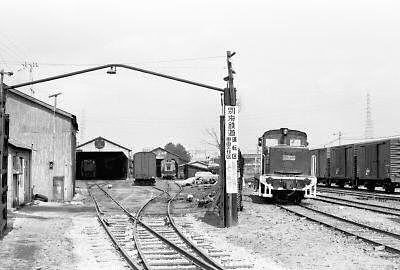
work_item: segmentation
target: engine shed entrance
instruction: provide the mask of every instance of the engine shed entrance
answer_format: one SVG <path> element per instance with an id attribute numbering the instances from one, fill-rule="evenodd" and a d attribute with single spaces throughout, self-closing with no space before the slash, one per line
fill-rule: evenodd
<path id="1" fill-rule="evenodd" d="M 178 171 L 179 165 L 188 163 L 189 161 L 179 156 L 164 149 L 160 147 L 154 149 L 150 152 L 152 152 L 156 154 L 156 171 L 157 177 L 161 177 L 162 175 L 162 165 L 163 161 L 174 161 L 176 170 L 174 174 L 175 174 L 175 177 L 180 178 L 179 169 Z"/>
<path id="2" fill-rule="evenodd" d="M 76 154 L 76 179 L 87 180 L 111 180 L 126 179 L 130 176 L 129 163 L 131 156 L 131 150 L 102 137 L 98 137 L 94 139 L 78 146 Z"/>

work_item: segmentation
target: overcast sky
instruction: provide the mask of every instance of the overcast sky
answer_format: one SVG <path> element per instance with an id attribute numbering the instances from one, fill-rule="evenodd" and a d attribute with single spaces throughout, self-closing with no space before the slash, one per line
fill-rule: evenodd
<path id="1" fill-rule="evenodd" d="M 28 68 L 23 69 L 22 62 L 39 63 L 33 70 L 33 80 L 106 63 L 124 63 L 224 88 L 226 72 L 226 50 L 238 52 L 233 59 L 236 74 L 235 82 L 241 102 L 239 143 L 244 152 L 255 151 L 258 136 L 267 130 L 283 127 L 302 130 L 308 133 L 311 146 L 320 146 L 336 138 L 332 133 L 342 132 L 344 138 L 363 138 L 366 119 L 366 92 L 370 91 L 374 137 L 400 135 L 400 125 L 397 119 L 400 100 L 400 1 L 308 0 L 240 1 L 62 1 L 2 1 L 0 21 L 0 67 L 16 74 L 4 81 L 9 84 L 21 83 L 29 80 Z M 50 103 L 49 94 L 63 92 L 59 99 L 60 107 L 77 116 L 80 127 L 78 138 L 81 143 L 98 136 L 102 136 L 138 151 L 150 147 L 163 146 L 170 141 L 182 143 L 188 149 L 214 149 L 204 141 L 212 141 L 204 130 L 213 128 L 218 130 L 221 109 L 219 93 L 209 90 L 130 71 L 118 70 L 116 75 L 107 75 L 105 70 L 33 86 L 36 97 Z M 30 93 L 29 88 L 21 88 L 23 92 Z"/>

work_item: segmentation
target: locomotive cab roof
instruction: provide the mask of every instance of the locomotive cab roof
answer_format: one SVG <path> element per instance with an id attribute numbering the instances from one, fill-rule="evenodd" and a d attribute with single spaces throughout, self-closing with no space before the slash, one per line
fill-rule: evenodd
<path id="1" fill-rule="evenodd" d="M 295 135 L 300 136 L 306 138 L 307 138 L 307 134 L 304 132 L 296 130 L 292 130 L 287 128 L 281 128 L 279 129 L 269 130 L 264 133 L 263 136 L 263 137 L 273 135 L 282 135 L 280 134 L 287 135 Z"/>
<path id="2" fill-rule="evenodd" d="M 269 130 L 264 133 L 263 136 L 259 138 L 258 145 L 265 147 L 277 147 L 275 146 L 284 147 L 307 147 L 308 145 L 307 138 L 307 134 L 304 132 L 296 130 L 291 130 L 287 128 L 283 128 L 279 129 Z"/>

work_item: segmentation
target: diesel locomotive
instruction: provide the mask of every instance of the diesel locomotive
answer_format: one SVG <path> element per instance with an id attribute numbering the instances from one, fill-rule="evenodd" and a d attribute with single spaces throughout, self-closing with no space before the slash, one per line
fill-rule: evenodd
<path id="1" fill-rule="evenodd" d="M 258 144 L 261 156 L 261 169 L 260 174 L 256 179 L 254 195 L 261 197 L 271 198 L 278 202 L 283 201 L 287 201 L 295 203 L 299 203 L 304 198 L 311 198 L 316 197 L 316 187 L 317 181 L 316 177 L 311 176 L 311 161 L 308 147 L 307 137 L 306 133 L 299 131 L 286 128 L 266 131 L 258 140 Z"/>
<path id="2" fill-rule="evenodd" d="M 161 162 L 161 177 L 164 179 L 173 179 L 176 177 L 177 171 L 178 167 L 177 169 L 176 162 L 173 160 L 168 160 L 166 159 Z"/>

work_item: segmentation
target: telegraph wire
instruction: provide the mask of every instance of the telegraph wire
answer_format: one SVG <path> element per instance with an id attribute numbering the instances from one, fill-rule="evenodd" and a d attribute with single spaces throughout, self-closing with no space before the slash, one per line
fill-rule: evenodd
<path id="1" fill-rule="evenodd" d="M 19 57 L 16 58 L 24 59 L 28 59 L 27 54 L 23 53 L 25 52 L 21 50 L 4 32 L 0 32 L 0 36 L 1 34 L 11 45 L 15 47 L 15 49 L 12 49 L 15 53 L 18 57 L 18 55 L 19 53 Z M 23 57 L 20 57 L 21 56 Z"/>
<path id="2" fill-rule="evenodd" d="M 209 56 L 209 57 L 187 58 L 180 59 L 160 60 L 151 61 L 131 62 L 124 63 L 122 64 L 130 65 L 134 65 L 164 63 L 182 62 L 195 61 L 203 60 L 216 59 L 223 58 L 226 56 Z M 104 63 L 90 63 L 86 64 L 78 63 L 59 63 L 39 62 L 35 62 L 38 64 L 42 66 L 75 66 L 79 67 L 86 66 L 95 66 L 104 65 Z M 10 64 L 21 65 L 25 63 L 25 61 L 7 61 L 7 64 Z M 184 68 L 188 68 L 186 67 L 181 67 Z M 5 62 L 4 59 L 3 62 Z"/>

